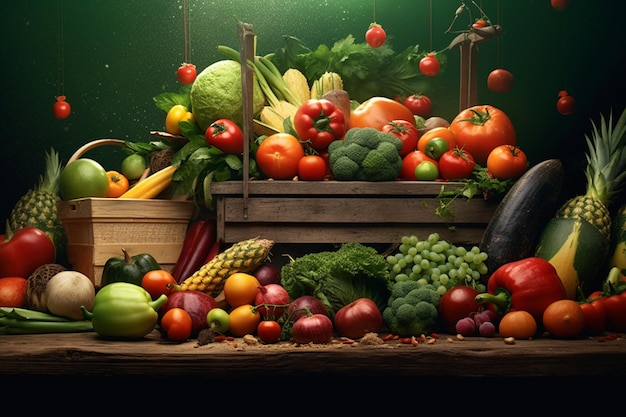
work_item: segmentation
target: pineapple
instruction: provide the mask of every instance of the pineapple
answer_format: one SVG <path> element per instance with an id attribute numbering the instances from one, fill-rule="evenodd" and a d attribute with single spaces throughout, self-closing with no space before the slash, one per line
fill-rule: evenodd
<path id="1" fill-rule="evenodd" d="M 181 285 L 181 290 L 194 290 L 204 292 L 215 297 L 220 294 L 227 278 L 234 273 L 251 273 L 256 269 L 267 259 L 274 244 L 274 241 L 267 239 L 254 238 L 235 243 L 230 247 L 226 249 L 204 265 L 191 276 L 185 279 Z"/>
<path id="2" fill-rule="evenodd" d="M 607 121 L 602 114 L 598 128 L 594 122 L 591 137 L 585 135 L 588 151 L 586 155 L 587 163 L 585 174 L 587 183 L 585 194 L 576 196 L 565 202 L 550 221 L 543 232 L 536 250 L 536 255 L 549 261 L 556 269 L 567 290 L 568 298 L 574 299 L 578 296 L 579 288 L 586 294 L 597 285 L 598 273 L 608 254 L 611 236 L 611 219 L 610 206 L 626 184 L 626 108 L 614 126 L 612 113 Z"/>
<path id="3" fill-rule="evenodd" d="M 11 211 L 9 221 L 9 231 L 14 232 L 24 227 L 33 226 L 45 231 L 53 242 L 56 250 L 56 263 L 67 265 L 66 253 L 67 239 L 65 230 L 60 220 L 56 203 L 60 200 L 58 192 L 61 167 L 58 154 L 52 147 L 50 152 L 45 155 L 45 174 L 39 177 L 39 183 L 20 198 Z"/>
<path id="4" fill-rule="evenodd" d="M 626 109 L 614 127 L 611 114 L 608 125 L 601 115 L 600 130 L 593 123 L 593 130 L 591 138 L 585 137 L 588 145 L 587 164 L 585 172 L 587 184 L 586 193 L 572 198 L 564 204 L 557 212 L 556 216 L 566 218 L 581 218 L 596 226 L 608 240 L 611 232 L 611 215 L 609 209 L 611 201 L 622 189 L 625 183 L 626 177 Z"/>

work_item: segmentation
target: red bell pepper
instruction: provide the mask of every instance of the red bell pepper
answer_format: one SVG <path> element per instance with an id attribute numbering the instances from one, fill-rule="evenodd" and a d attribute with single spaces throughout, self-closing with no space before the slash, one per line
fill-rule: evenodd
<path id="1" fill-rule="evenodd" d="M 328 100 L 324 99 L 310 99 L 299 106 L 293 118 L 293 126 L 301 141 L 305 142 L 309 142 L 311 147 L 316 151 L 324 151 L 332 141 L 342 139 L 346 131 L 346 126 L 345 117 L 343 113 L 335 104 Z"/>
<path id="2" fill-rule="evenodd" d="M 216 239 L 216 223 L 215 219 L 207 219 L 194 221 L 187 231 L 179 257 L 177 261 L 172 269 L 171 274 L 179 284 L 191 275 L 202 266 L 212 245 Z"/>
<path id="3" fill-rule="evenodd" d="M 543 311 L 553 302 L 566 298 L 566 290 L 553 265 L 544 259 L 536 257 L 530 257 L 508 263 L 501 266 L 489 277 L 487 285 L 487 292 L 476 295 L 476 301 L 480 303 L 491 303 L 497 313 L 501 316 L 510 311 L 526 311 L 532 315 L 538 323 L 542 323 Z"/>

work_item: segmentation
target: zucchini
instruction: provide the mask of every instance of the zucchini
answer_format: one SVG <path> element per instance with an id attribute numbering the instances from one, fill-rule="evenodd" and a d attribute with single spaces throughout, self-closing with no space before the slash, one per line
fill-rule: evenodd
<path id="1" fill-rule="evenodd" d="M 578 296 L 578 286 L 582 290 L 583 294 L 587 295 L 601 287 L 598 271 L 604 265 L 607 254 L 606 238 L 597 227 L 581 218 L 568 218 L 557 217 L 550 219 L 544 230 L 536 249 L 536 256 L 549 261 L 556 269 L 566 289 L 567 298 L 575 300 Z"/>
<path id="2" fill-rule="evenodd" d="M 611 239 L 609 255 L 609 260 L 608 271 L 613 267 L 618 267 L 621 271 L 621 275 L 626 275 L 626 205 L 624 203 L 618 211 L 612 222 Z"/>
<path id="3" fill-rule="evenodd" d="M 502 265 L 528 257 L 533 256 L 541 233 L 548 222 L 554 215 L 562 188 L 564 173 L 562 162 L 557 159 L 549 159 L 541 162 L 528 169 L 512 186 L 497 207 L 483 234 L 479 248 L 489 256 L 485 262 L 490 274 Z"/>

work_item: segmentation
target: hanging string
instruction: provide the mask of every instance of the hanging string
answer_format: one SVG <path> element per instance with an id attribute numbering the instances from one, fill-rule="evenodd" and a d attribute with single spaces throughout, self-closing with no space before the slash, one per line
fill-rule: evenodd
<path id="1" fill-rule="evenodd" d="M 63 0 L 59 0 L 58 23 L 58 61 L 59 65 L 58 70 L 58 78 L 57 82 L 58 96 L 64 95 L 64 46 L 63 19 Z"/>
<path id="2" fill-rule="evenodd" d="M 188 21 L 188 13 L 187 0 L 183 0 L 183 13 L 184 35 L 184 62 L 188 63 L 189 61 L 189 48 L 188 29 L 189 24 Z"/>
<path id="3" fill-rule="evenodd" d="M 376 0 L 373 0 L 373 22 L 376 22 Z"/>
<path id="4" fill-rule="evenodd" d="M 432 33 L 433 27 L 433 17 L 432 0 L 430 0 L 429 9 L 429 51 L 433 51 L 433 41 L 432 37 L 433 37 Z"/>
<path id="5" fill-rule="evenodd" d="M 498 63 L 500 68 L 504 68 L 503 65 L 503 50 L 504 52 L 503 43 L 503 36 L 499 36 L 497 39 L 497 45 L 498 49 L 497 53 L 498 57 Z M 497 24 L 501 24 L 500 4 L 500 0 L 497 0 L 497 15 L 496 13 Z"/>

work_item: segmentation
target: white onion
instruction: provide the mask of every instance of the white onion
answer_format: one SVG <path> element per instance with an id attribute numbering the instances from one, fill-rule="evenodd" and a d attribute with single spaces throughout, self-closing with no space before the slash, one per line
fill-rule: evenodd
<path id="1" fill-rule="evenodd" d="M 93 308 L 95 293 L 95 287 L 91 280 L 85 275 L 77 271 L 68 270 L 56 274 L 49 280 L 46 286 L 45 296 L 47 304 L 48 311 L 53 314 L 75 320 L 82 320 L 84 317 L 81 308 L 82 305 L 90 312 Z"/>

